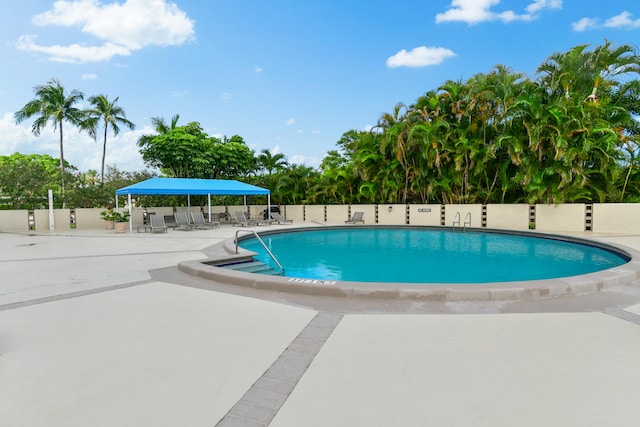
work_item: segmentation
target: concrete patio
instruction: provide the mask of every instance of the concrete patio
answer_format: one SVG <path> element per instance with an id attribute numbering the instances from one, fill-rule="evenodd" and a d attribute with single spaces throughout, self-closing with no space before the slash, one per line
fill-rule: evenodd
<path id="1" fill-rule="evenodd" d="M 640 422 L 637 405 L 640 400 L 640 283 L 586 295 L 525 302 L 435 302 L 359 300 L 289 294 L 214 283 L 177 271 L 177 262 L 204 258 L 205 249 L 232 236 L 237 229 L 226 225 L 219 229 L 184 232 L 115 234 L 104 230 L 0 234 L 0 426 L 289 426 L 637 426 Z M 640 236 L 579 234 L 640 250 Z"/>

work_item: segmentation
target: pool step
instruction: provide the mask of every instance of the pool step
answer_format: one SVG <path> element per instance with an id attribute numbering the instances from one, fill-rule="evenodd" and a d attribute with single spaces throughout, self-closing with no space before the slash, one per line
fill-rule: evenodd
<path id="1" fill-rule="evenodd" d="M 232 270 L 241 271 L 251 273 L 273 275 L 282 275 L 282 272 L 274 269 L 268 265 L 260 261 L 254 259 L 251 260 L 218 265 L 220 267 Z"/>

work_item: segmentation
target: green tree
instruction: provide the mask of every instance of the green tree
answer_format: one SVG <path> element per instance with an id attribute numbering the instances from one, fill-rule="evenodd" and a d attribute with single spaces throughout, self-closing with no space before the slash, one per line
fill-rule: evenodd
<path id="1" fill-rule="evenodd" d="M 263 149 L 257 157 L 257 162 L 259 167 L 270 175 L 277 171 L 282 169 L 288 165 L 285 154 L 279 153 L 273 154 L 267 149 Z"/>
<path id="2" fill-rule="evenodd" d="M 14 114 L 15 122 L 20 123 L 32 117 L 37 116 L 32 125 L 32 131 L 34 135 L 39 136 L 44 128 L 51 122 L 54 129 L 59 131 L 60 167 L 60 174 L 63 203 L 64 205 L 65 183 L 65 166 L 63 142 L 63 122 L 66 121 L 75 126 L 81 126 L 85 117 L 84 112 L 76 107 L 76 104 L 83 100 L 84 96 L 81 91 L 73 90 L 67 95 L 63 86 L 58 80 L 52 79 L 47 84 L 34 87 L 35 99 L 30 101 Z"/>
<path id="3" fill-rule="evenodd" d="M 58 198 L 61 190 L 60 183 L 60 177 L 59 160 L 48 155 L 15 153 L 9 156 L 0 156 L 0 195 L 2 199 L 1 204 L 12 209 L 24 209 L 45 208 L 48 204 L 48 190 L 54 190 L 54 203 L 56 207 L 61 207 L 62 203 Z M 68 175 L 66 181 L 74 184 L 74 175 L 68 172 L 76 169 L 67 163 L 64 168 Z"/>
<path id="4" fill-rule="evenodd" d="M 208 136 L 197 122 L 192 122 L 185 126 L 175 127 L 158 135 L 141 137 L 138 142 L 143 159 L 148 166 L 158 168 L 171 177 L 202 178 L 209 173 L 211 166 L 211 161 L 214 157 L 214 140 Z"/>
<path id="5" fill-rule="evenodd" d="M 134 124 L 126 118 L 126 114 L 123 108 L 117 104 L 119 97 L 117 97 L 111 102 L 106 95 L 91 96 L 88 100 L 92 104 L 93 108 L 87 111 L 89 117 L 84 126 L 89 129 L 90 133 L 95 136 L 97 135 L 97 126 L 101 120 L 104 128 L 103 139 L 103 145 L 101 167 L 101 182 L 104 182 L 105 163 L 108 132 L 110 128 L 114 136 L 118 135 L 120 131 L 120 125 L 125 126 L 131 130 L 135 128 Z"/>
<path id="6" fill-rule="evenodd" d="M 212 137 L 213 144 L 210 155 L 208 168 L 202 177 L 217 179 L 246 179 L 250 174 L 254 173 L 257 167 L 257 162 L 254 151 L 247 146 L 242 137 L 235 135 L 228 139 L 225 137 L 221 140 Z"/>
<path id="7" fill-rule="evenodd" d="M 292 204 L 298 204 L 306 201 L 310 196 L 310 190 L 314 187 L 318 174 L 313 168 L 303 165 L 299 165 L 293 164 L 287 169 L 277 174 L 278 180 L 276 185 L 275 200 L 276 203 Z"/>

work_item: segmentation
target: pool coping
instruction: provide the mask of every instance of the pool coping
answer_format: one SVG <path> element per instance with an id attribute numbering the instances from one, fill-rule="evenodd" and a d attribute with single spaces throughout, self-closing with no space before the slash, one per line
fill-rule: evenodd
<path id="1" fill-rule="evenodd" d="M 557 234 L 525 231 L 479 228 L 470 228 L 469 231 L 476 231 L 540 237 L 586 244 L 622 253 L 630 258 L 627 263 L 617 267 L 583 275 L 552 279 L 509 282 L 497 282 L 477 284 L 420 284 L 385 282 L 362 282 L 306 279 L 250 273 L 226 269 L 213 265 L 225 261 L 245 259 L 255 253 L 240 248 L 236 255 L 235 238 L 227 239 L 208 248 L 204 252 L 209 258 L 178 263 L 178 269 L 183 272 L 198 277 L 227 284 L 271 291 L 334 297 L 445 302 L 480 301 L 534 301 L 570 295 L 583 295 L 631 285 L 640 278 L 640 251 L 622 245 L 605 243 L 589 239 Z M 317 230 L 317 227 L 286 228 L 287 232 Z M 419 226 L 402 226 L 408 228 L 441 230 L 445 227 Z M 284 232 L 284 229 L 259 231 L 259 236 Z M 399 226 L 368 225 L 367 228 L 396 228 Z M 355 227 L 340 225 L 322 228 L 336 228 Z M 253 232 L 253 229 L 239 229 L 237 233 L 241 231 Z M 239 240 L 252 236 L 244 235 Z"/>

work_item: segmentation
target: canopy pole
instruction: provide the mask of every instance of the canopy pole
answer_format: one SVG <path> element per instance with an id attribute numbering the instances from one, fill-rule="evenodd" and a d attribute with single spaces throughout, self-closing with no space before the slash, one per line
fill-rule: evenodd
<path id="1" fill-rule="evenodd" d="M 190 218 L 191 214 L 190 196 L 190 194 L 188 194 L 188 195 L 188 207 L 187 205 L 188 218 Z"/>
<path id="2" fill-rule="evenodd" d="M 244 207 L 244 212 L 247 212 L 248 211 L 247 204 L 247 196 L 245 195 L 243 195 Z"/>
<path id="3" fill-rule="evenodd" d="M 208 194 L 208 217 L 210 224 L 212 221 L 212 219 L 211 214 L 212 216 L 211 207 L 211 194 Z"/>
<path id="4" fill-rule="evenodd" d="M 268 202 L 267 215 L 267 220 L 271 220 L 271 206 L 270 193 L 267 194 L 268 198 Z"/>
<path id="5" fill-rule="evenodd" d="M 132 220 L 133 222 L 132 213 L 132 204 L 131 195 L 129 192 L 128 197 L 128 202 L 129 220 L 129 231 L 131 234 L 132 230 Z"/>
<path id="6" fill-rule="evenodd" d="M 115 208 L 118 209 L 118 196 L 116 192 L 115 197 Z"/>

